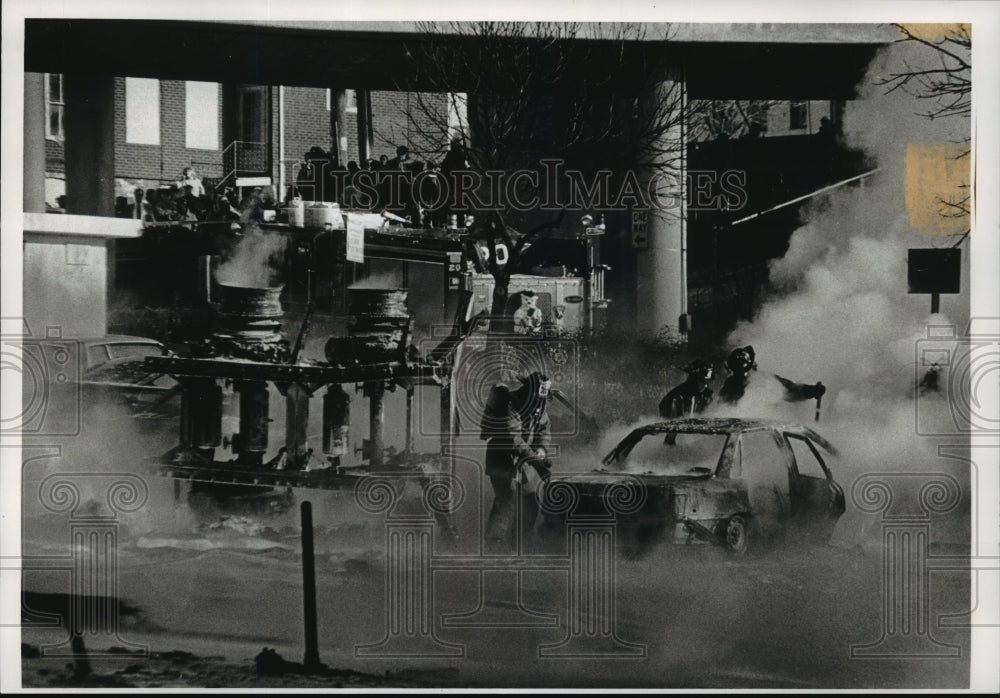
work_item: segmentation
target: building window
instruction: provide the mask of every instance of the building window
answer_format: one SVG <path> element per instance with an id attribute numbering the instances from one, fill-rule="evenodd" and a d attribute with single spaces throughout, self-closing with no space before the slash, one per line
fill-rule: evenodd
<path id="1" fill-rule="evenodd" d="M 45 83 L 47 110 L 47 116 L 46 137 L 51 140 L 64 141 L 64 112 L 63 79 L 62 74 L 46 74 Z"/>
<path id="2" fill-rule="evenodd" d="M 160 145 L 160 84 L 158 79 L 136 78 L 126 78 L 125 90 L 126 94 L 125 104 L 126 142 L 135 144 Z"/>
<path id="3" fill-rule="evenodd" d="M 219 150 L 219 84 L 211 82 L 202 82 L 186 81 L 185 86 L 185 148 L 194 149 Z"/>
<path id="4" fill-rule="evenodd" d="M 448 130 L 450 139 L 458 138 L 462 138 L 469 133 L 468 122 L 468 95 L 465 93 L 448 93 Z"/>
<path id="5" fill-rule="evenodd" d="M 345 90 L 346 102 L 346 113 L 357 113 L 357 99 L 356 90 L 349 89 Z M 326 91 L 326 109 L 331 111 L 332 90 L 328 88 Z"/>
<path id="6" fill-rule="evenodd" d="M 807 103 L 803 101 L 791 102 L 789 108 L 789 128 L 793 130 L 798 129 L 805 129 L 807 125 L 808 114 Z"/>

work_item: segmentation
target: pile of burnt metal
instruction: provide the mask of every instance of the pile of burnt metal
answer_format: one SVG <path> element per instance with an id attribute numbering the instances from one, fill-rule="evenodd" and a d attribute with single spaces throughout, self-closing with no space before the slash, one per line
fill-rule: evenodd
<path id="1" fill-rule="evenodd" d="M 289 345 L 282 331 L 283 310 L 280 302 L 281 286 L 259 288 L 224 284 L 216 284 L 218 304 L 216 331 L 197 346 L 195 350 L 199 356 L 218 356 L 274 363 L 287 363 L 291 358 Z"/>
<path id="2" fill-rule="evenodd" d="M 403 289 L 384 290 L 380 289 L 350 289 L 348 293 L 348 307 L 351 319 L 347 337 L 332 337 L 327 341 L 325 351 L 328 360 L 332 365 L 356 366 L 368 363 L 391 362 L 404 362 L 407 348 L 412 329 L 412 318 L 406 305 L 407 291 Z"/>
<path id="3" fill-rule="evenodd" d="M 180 443 L 159 460 L 166 474 L 191 480 L 264 486 L 307 486 L 333 488 L 352 485 L 360 471 L 384 468 L 408 468 L 423 457 L 413 452 L 413 395 L 417 386 L 434 386 L 440 390 L 442 422 L 439 465 L 449 456 L 454 432 L 454 407 L 451 395 L 452 351 L 434 352 L 432 359 L 422 359 L 409 344 L 412 325 L 405 290 L 360 289 L 347 292 L 352 322 L 345 337 L 330 337 L 326 344 L 326 362 L 300 360 L 305 324 L 291 350 L 282 330 L 281 287 L 261 288 L 220 285 L 217 330 L 188 356 L 148 357 L 146 369 L 175 376 L 181 386 Z M 406 401 L 406 444 L 400 452 L 384 447 L 384 405 L 387 390 L 403 387 Z M 348 463 L 355 454 L 349 443 L 351 398 L 343 384 L 361 385 L 370 413 L 368 438 L 363 440 L 360 463 Z M 272 385 L 285 400 L 284 445 L 272 452 L 270 439 Z M 312 397 L 322 390 L 322 437 L 320 454 L 308 445 L 309 416 Z M 238 403 L 238 433 L 223 435 L 224 403 Z"/>

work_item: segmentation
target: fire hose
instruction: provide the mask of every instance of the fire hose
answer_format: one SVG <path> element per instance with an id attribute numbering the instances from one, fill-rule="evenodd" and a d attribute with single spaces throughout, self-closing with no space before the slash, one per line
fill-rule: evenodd
<path id="1" fill-rule="evenodd" d="M 799 402 L 811 399 L 816 399 L 815 418 L 815 422 L 819 421 L 821 410 L 822 398 L 826 391 L 826 387 L 820 381 L 813 385 L 797 383 L 775 374 L 775 378 L 781 383 L 785 391 L 784 400 L 787 402 Z"/>
<path id="2" fill-rule="evenodd" d="M 573 403 L 558 389 L 552 389 L 548 392 L 550 396 L 572 412 L 580 419 L 581 425 L 585 425 L 589 431 L 596 431 L 598 426 L 595 419 L 580 409 Z"/>

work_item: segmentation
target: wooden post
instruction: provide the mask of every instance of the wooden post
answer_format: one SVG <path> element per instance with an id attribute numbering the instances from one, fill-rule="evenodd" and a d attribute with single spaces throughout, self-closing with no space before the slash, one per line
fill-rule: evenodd
<path id="1" fill-rule="evenodd" d="M 347 143 L 348 143 L 346 110 L 347 106 L 347 100 L 346 89 L 331 89 L 331 121 L 330 125 L 331 131 L 332 150 L 336 155 L 335 167 L 345 168 L 348 160 Z"/>
<path id="2" fill-rule="evenodd" d="M 456 434 L 455 406 L 451 376 L 442 383 L 440 390 L 440 446 L 443 466 L 447 472 L 454 474 L 454 464 L 453 453 Z"/>
<path id="3" fill-rule="evenodd" d="M 414 387 L 410 385 L 406 387 L 406 423 L 405 446 L 405 453 L 407 458 L 412 457 L 415 451 L 414 440 L 414 427 L 413 422 L 414 414 L 413 410 L 414 392 Z"/>
<path id="4" fill-rule="evenodd" d="M 41 73 L 24 72 L 24 108 L 25 112 L 24 129 L 23 188 L 23 211 L 27 212 L 46 213 L 45 190 L 45 149 L 46 141 L 45 130 L 48 117 L 45 99 L 44 85 L 45 75 Z"/>
<path id="5" fill-rule="evenodd" d="M 374 470 L 382 467 L 384 462 L 384 405 L 385 385 L 383 381 L 373 381 L 365 384 L 365 389 L 370 402 L 369 457 L 370 466 Z"/>
<path id="6" fill-rule="evenodd" d="M 305 653 L 303 662 L 306 668 L 321 666 L 318 651 L 316 594 L 312 515 L 310 502 L 306 501 L 301 503 L 301 531 L 302 553 L 303 587 L 303 602 L 305 633 Z"/>
<path id="7" fill-rule="evenodd" d="M 357 112 L 358 144 L 359 148 L 358 157 L 359 166 L 362 170 L 366 169 L 366 164 L 371 155 L 373 148 L 371 102 L 370 92 L 366 89 L 359 89 L 355 91 Z"/>
<path id="8" fill-rule="evenodd" d="M 204 304 L 209 304 L 212 300 L 211 294 L 212 278 L 212 255 L 199 255 L 197 259 L 198 275 L 199 283 L 198 292 L 199 300 Z"/>

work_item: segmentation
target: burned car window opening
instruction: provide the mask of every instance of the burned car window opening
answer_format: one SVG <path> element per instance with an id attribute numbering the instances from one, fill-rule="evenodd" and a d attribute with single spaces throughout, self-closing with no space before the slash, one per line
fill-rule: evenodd
<path id="1" fill-rule="evenodd" d="M 675 474 L 713 474 L 717 472 L 729 438 L 727 434 L 672 432 L 676 440 L 670 444 L 665 443 L 660 432 L 654 433 L 647 432 L 619 452 L 616 461 L 622 469 L 634 472 L 666 473 Z"/>
<path id="2" fill-rule="evenodd" d="M 803 436 L 786 433 L 784 435 L 792 451 L 798 476 L 822 479 L 830 479 L 830 474 L 822 457 L 810 440 Z"/>

